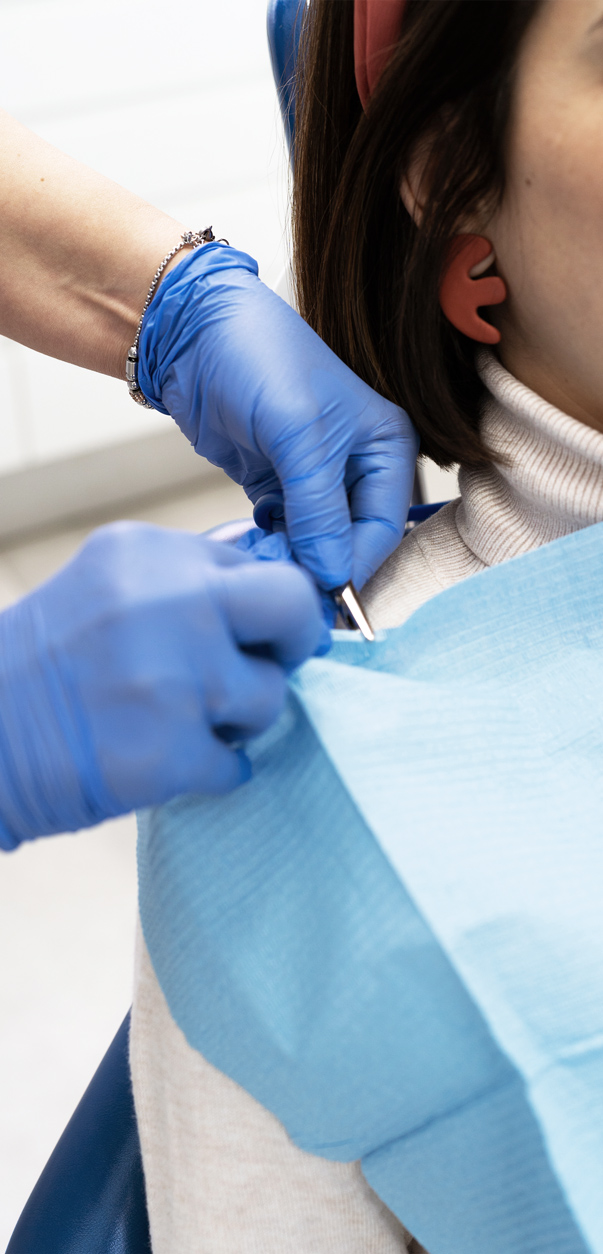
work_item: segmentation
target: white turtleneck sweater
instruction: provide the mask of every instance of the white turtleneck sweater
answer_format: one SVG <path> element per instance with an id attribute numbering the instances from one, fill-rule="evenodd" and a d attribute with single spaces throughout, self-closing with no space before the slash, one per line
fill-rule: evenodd
<path id="1" fill-rule="evenodd" d="M 191 1048 L 172 1019 L 156 979 L 144 944 L 140 938 L 131 1035 L 132 1074 L 143 1156 L 154 1254 L 351 1254 L 397 1254 L 420 1249 L 366 1184 L 358 1164 L 333 1163 L 296 1149 L 275 1117 Z M 418 607 L 440 591 L 490 566 L 507 560 L 603 519 L 603 435 L 581 424 L 546 403 L 508 374 L 491 353 L 481 354 L 478 367 L 489 393 L 483 416 L 483 433 L 494 460 L 488 469 L 460 472 L 460 496 L 411 533 L 373 578 L 363 594 L 374 627 L 398 626 Z"/>
<path id="2" fill-rule="evenodd" d="M 490 352 L 482 352 L 478 361 L 479 371 L 489 394 L 484 410 L 481 430 L 495 461 L 488 469 L 472 471 L 461 468 L 458 481 L 461 495 L 412 532 L 370 581 L 363 598 L 376 627 L 397 626 L 426 600 L 470 575 L 519 555 L 603 519 L 603 435 L 571 418 L 543 400 L 510 375 Z"/>

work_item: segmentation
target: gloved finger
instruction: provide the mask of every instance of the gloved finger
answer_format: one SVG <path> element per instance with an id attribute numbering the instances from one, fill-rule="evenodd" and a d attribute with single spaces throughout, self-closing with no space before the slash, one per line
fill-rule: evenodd
<path id="1" fill-rule="evenodd" d="M 402 536 L 385 522 L 374 520 L 363 520 L 353 524 L 352 530 L 354 551 L 352 580 L 357 590 L 361 589 L 397 547 Z"/>
<path id="2" fill-rule="evenodd" d="M 263 658 L 245 655 L 232 648 L 220 658 L 221 673 L 206 691 L 206 715 L 214 733 L 225 743 L 246 739 L 262 733 L 277 719 L 284 705 L 286 693 L 286 679 L 284 671 L 276 662 Z"/>
<path id="3" fill-rule="evenodd" d="M 350 484 L 348 495 L 350 512 L 353 522 L 353 582 L 360 589 L 401 541 L 410 503 L 415 473 L 415 461 L 401 456 L 399 450 L 384 458 L 382 452 L 378 462 L 367 455 L 351 457 L 346 476 Z"/>
<path id="4" fill-rule="evenodd" d="M 283 480 L 287 531 L 293 552 L 299 563 L 310 572 L 320 587 L 326 589 L 342 586 L 351 578 L 353 551 L 351 519 L 344 481 L 344 466 L 337 468 L 336 463 L 330 461 L 314 473 L 301 479 L 288 478 Z"/>
<path id="5" fill-rule="evenodd" d="M 285 517 L 284 496 L 281 488 L 262 494 L 255 503 L 253 513 L 254 524 L 260 529 L 270 532 L 285 528 Z"/>
<path id="6" fill-rule="evenodd" d="M 156 685 L 148 700 L 137 701 L 135 710 L 122 703 L 117 734 L 101 743 L 99 762 L 103 777 L 109 782 L 112 792 L 126 811 L 150 805 L 166 803 L 174 797 L 192 791 L 221 793 L 237 786 L 249 777 L 249 764 L 235 752 L 237 747 L 220 741 L 209 724 L 205 706 L 202 679 L 191 670 L 187 684 Z M 167 690 L 171 686 L 171 697 Z"/>
<path id="7" fill-rule="evenodd" d="M 272 492 L 281 491 L 280 479 L 272 467 L 269 466 L 261 472 L 254 470 L 247 473 L 243 481 L 242 485 L 249 500 L 255 505 L 259 498 L 264 495 Z"/>
<path id="8" fill-rule="evenodd" d="M 252 772 L 250 762 L 243 750 L 238 746 L 230 747 L 212 732 L 204 738 L 202 748 L 199 754 L 197 767 L 192 771 L 185 787 L 177 789 L 179 793 L 184 791 L 206 793 L 212 795 L 220 795 L 231 791 L 250 779 Z"/>
<path id="9" fill-rule="evenodd" d="M 323 635 L 323 624 L 318 594 L 309 577 L 294 564 L 277 562 L 254 562 L 233 572 L 226 570 L 222 572 L 223 589 L 222 604 L 231 631 L 238 644 L 245 647 L 262 646 L 264 653 L 276 661 L 287 671 L 292 670 L 313 654 Z"/>
<path id="10" fill-rule="evenodd" d="M 211 546 L 210 553 L 212 564 L 222 567 L 239 567 L 243 565 L 253 563 L 253 556 L 249 553 L 236 547 L 234 543 L 214 539 L 211 531 L 195 537 L 201 550 L 210 542 Z"/>
<path id="11" fill-rule="evenodd" d="M 334 431 L 324 424 L 316 429 L 316 440 L 304 442 L 303 456 L 298 446 L 294 454 L 289 444 L 283 444 L 282 456 L 275 462 L 285 497 L 287 530 L 295 556 L 312 574 L 321 587 L 330 588 L 343 585 L 352 575 L 352 537 L 350 509 L 345 488 L 349 463 L 361 461 L 360 477 L 366 481 L 362 507 L 366 520 L 385 521 L 387 527 L 373 531 L 378 545 L 373 558 L 366 544 L 360 560 L 360 569 L 366 564 L 365 576 L 372 573 L 395 546 L 398 538 L 398 520 L 409 500 L 418 447 L 418 438 L 407 414 L 380 398 L 377 405 L 370 405 L 347 426 L 340 424 Z M 367 438 L 360 444 L 354 437 L 362 424 Z M 374 415 L 375 429 L 370 428 L 370 417 Z"/>

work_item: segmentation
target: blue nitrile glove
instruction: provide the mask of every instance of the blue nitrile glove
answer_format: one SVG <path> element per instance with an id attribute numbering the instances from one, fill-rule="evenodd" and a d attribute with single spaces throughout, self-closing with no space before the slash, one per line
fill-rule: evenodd
<path id="1" fill-rule="evenodd" d="M 257 561 L 294 561 L 284 524 L 279 525 L 277 521 L 277 525 L 267 530 L 254 526 L 244 532 L 242 536 L 236 542 L 237 549 L 252 554 Z M 319 590 L 325 624 L 330 628 L 335 626 L 338 610 L 333 594 L 324 590 Z M 331 646 L 331 638 L 326 642 L 319 652 L 326 653 Z"/>
<path id="2" fill-rule="evenodd" d="M 162 412 L 171 414 L 197 450 L 243 486 L 252 502 L 280 487 L 284 490 L 287 529 L 295 557 L 310 571 L 323 589 L 343 585 L 351 576 L 359 588 L 400 542 L 410 500 L 418 445 L 417 436 L 406 413 L 375 393 L 335 356 L 297 313 L 258 279 L 256 262 L 248 255 L 216 242 L 198 248 L 167 275 L 145 316 L 140 343 L 139 382 L 148 400 Z"/>
<path id="3" fill-rule="evenodd" d="M 247 780 L 250 764 L 237 743 L 262 731 L 278 716 L 284 702 L 286 674 L 314 652 L 324 633 L 318 595 L 309 576 L 292 563 L 260 562 L 228 545 L 186 533 L 133 523 L 119 523 L 97 530 L 65 569 L 0 616 L 0 847 L 9 848 L 39 835 L 72 830 L 191 791 L 220 793 Z"/>

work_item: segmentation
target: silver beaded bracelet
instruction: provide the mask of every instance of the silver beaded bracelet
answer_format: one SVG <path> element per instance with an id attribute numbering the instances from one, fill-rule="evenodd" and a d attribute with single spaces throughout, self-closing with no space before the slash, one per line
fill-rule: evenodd
<path id="1" fill-rule="evenodd" d="M 144 316 L 155 294 L 161 276 L 167 265 L 176 254 L 186 247 L 196 248 L 215 240 L 212 227 L 197 231 L 186 231 L 181 235 L 181 240 L 163 259 L 154 276 L 147 295 L 137 327 L 133 344 L 127 355 L 125 374 L 130 396 L 137 403 L 149 409 L 154 408 L 146 398 L 138 382 L 138 347 Z M 224 240 L 219 242 L 228 243 Z"/>

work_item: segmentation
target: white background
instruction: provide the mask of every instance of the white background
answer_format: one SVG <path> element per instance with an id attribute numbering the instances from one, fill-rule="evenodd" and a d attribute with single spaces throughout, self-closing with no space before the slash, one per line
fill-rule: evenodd
<path id="1" fill-rule="evenodd" d="M 257 258 L 263 279 L 273 284 L 284 265 L 283 228 L 286 206 L 286 157 L 268 57 L 265 29 L 265 0 L 180 0 L 176 5 L 164 0 L 0 0 L 0 105 L 50 142 L 194 227 L 213 224 L 215 231 Z M 0 473 L 159 429 L 170 420 L 133 406 L 119 380 L 98 376 L 0 339 Z"/>

